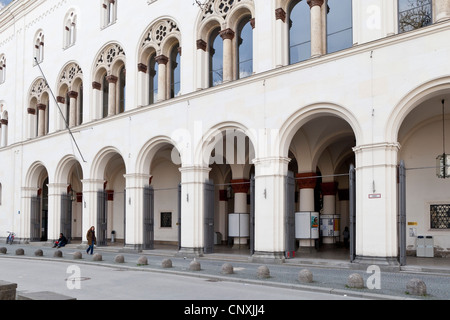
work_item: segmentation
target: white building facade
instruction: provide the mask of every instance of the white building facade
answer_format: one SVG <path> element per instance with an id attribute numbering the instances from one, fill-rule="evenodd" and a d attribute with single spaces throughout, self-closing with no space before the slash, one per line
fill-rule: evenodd
<path id="1" fill-rule="evenodd" d="M 178 244 L 180 254 L 205 255 L 216 245 L 250 245 L 252 258 L 283 260 L 289 251 L 342 243 L 344 227 L 351 228 L 351 249 L 356 260 L 397 262 L 403 249 L 416 250 L 417 236 L 431 236 L 435 254 L 450 248 L 450 180 L 437 177 L 436 158 L 450 148 L 449 128 L 450 80 L 450 0 L 352 0 L 210 0 L 206 1 L 146 0 L 15 0 L 0 12 L 0 236 L 13 230 L 21 241 L 54 241 L 61 232 L 84 244 L 86 232 L 93 225 L 103 246 L 113 237 L 132 250 L 151 249 L 154 243 Z M 320 232 L 318 237 L 300 237 L 294 228 L 296 213 L 317 212 L 318 222 L 305 228 Z M 406 169 L 405 197 L 399 190 L 399 164 L 404 161 Z M 402 220 L 399 208 L 405 199 L 407 217 Z M 351 165 L 355 167 L 355 184 L 348 182 Z M 296 183 L 288 187 L 289 176 Z"/>

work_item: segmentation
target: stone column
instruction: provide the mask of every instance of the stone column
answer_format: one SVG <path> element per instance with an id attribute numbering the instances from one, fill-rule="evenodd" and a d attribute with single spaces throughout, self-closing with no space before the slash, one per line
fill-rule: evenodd
<path id="1" fill-rule="evenodd" d="M 234 58 L 232 41 L 235 37 L 235 33 L 232 29 L 228 28 L 219 32 L 223 40 L 223 82 L 225 83 L 233 80 L 233 74 Z"/>
<path id="2" fill-rule="evenodd" d="M 400 147 L 398 143 L 390 143 L 384 142 L 374 144 L 358 146 L 353 148 L 356 160 L 356 248 L 357 262 L 367 262 L 373 264 L 375 260 L 377 264 L 388 264 L 397 263 L 398 249 L 397 218 L 397 159 L 398 151 Z"/>
<path id="3" fill-rule="evenodd" d="M 116 114 L 116 86 L 118 79 L 117 77 L 113 75 L 109 75 L 106 79 L 109 85 L 108 100 L 108 116 L 111 116 Z"/>
<path id="4" fill-rule="evenodd" d="M 125 248 L 133 250 L 138 250 L 142 249 L 144 238 L 143 234 L 144 222 L 143 212 L 144 188 L 150 184 L 151 175 L 135 173 L 133 174 L 125 174 L 124 176 L 126 180 L 126 201 L 125 205 L 126 211 L 126 231 Z"/>
<path id="5" fill-rule="evenodd" d="M 336 206 L 337 182 L 323 182 L 321 185 L 322 192 L 323 206 L 323 211 L 320 217 L 324 216 L 324 218 L 330 219 L 334 222 L 336 215 Z M 322 239 L 324 244 L 328 244 L 335 243 L 334 227 L 333 229 L 333 235 L 324 235 Z"/>
<path id="6" fill-rule="evenodd" d="M 204 182 L 208 179 L 210 168 L 201 166 L 186 166 L 179 169 L 181 173 L 181 248 L 177 255 L 187 257 L 203 256 L 204 238 Z"/>
<path id="7" fill-rule="evenodd" d="M 435 22 L 440 22 L 445 20 L 450 19 L 450 0 L 435 0 L 435 9 L 434 7 L 435 13 Z"/>
<path id="8" fill-rule="evenodd" d="M 104 187 L 104 180 L 100 179 L 82 179 L 83 189 L 83 199 L 82 210 L 83 214 L 82 221 L 82 229 L 81 233 L 82 235 L 83 245 L 87 244 L 86 234 L 89 228 L 93 225 L 97 229 L 97 212 L 98 208 L 97 204 L 98 198 L 98 191 L 102 191 Z"/>
<path id="9" fill-rule="evenodd" d="M 158 63 L 158 101 L 163 101 L 167 99 L 167 71 L 166 71 L 169 58 L 163 55 L 160 55 L 155 58 L 157 63 Z"/>
<path id="10" fill-rule="evenodd" d="M 61 231 L 61 196 L 63 193 L 67 193 L 68 184 L 64 183 L 52 183 L 48 185 L 48 243 L 52 243 L 58 239 Z"/>
<path id="11" fill-rule="evenodd" d="M 56 124 L 58 130 L 63 130 L 66 128 L 66 124 L 62 116 L 61 117 L 59 111 L 58 114 Z M 61 96 L 58 96 L 57 99 L 58 106 L 60 110 L 64 113 L 65 107 L 65 98 Z M 63 117 L 67 118 L 68 114 Z"/>
<path id="12" fill-rule="evenodd" d="M 275 43 L 275 60 L 276 58 L 275 65 L 277 67 L 281 67 L 289 64 L 289 58 L 288 60 L 289 55 L 286 48 L 290 47 L 289 46 L 289 35 L 287 31 L 286 22 L 286 12 L 281 8 L 277 8 L 275 12 L 276 23 L 275 24 L 276 34 L 280 35 L 279 39 L 277 43 Z"/>
<path id="13" fill-rule="evenodd" d="M 148 68 L 147 65 L 143 64 L 144 63 L 139 63 L 138 66 L 138 97 L 137 103 L 138 101 L 138 106 L 145 106 L 149 104 L 149 81 L 147 72 Z"/>
<path id="14" fill-rule="evenodd" d="M 39 115 L 38 132 L 38 137 L 45 135 L 45 130 L 46 114 L 46 110 L 47 106 L 44 104 L 38 104 L 37 107 Z"/>
<path id="15" fill-rule="evenodd" d="M 320 56 L 324 53 L 323 46 L 324 48 L 323 41 L 323 31 L 322 16 L 322 12 L 321 8 L 324 3 L 324 0 L 306 0 L 311 9 L 311 57 L 316 57 Z"/>
<path id="16" fill-rule="evenodd" d="M 290 158 L 274 156 L 258 158 L 253 161 L 255 166 L 255 236 L 254 238 L 255 252 L 252 257 L 252 261 L 257 262 L 261 262 L 272 261 L 276 263 L 282 262 L 284 258 L 286 240 L 285 225 L 285 182 Z"/>
<path id="17" fill-rule="evenodd" d="M 296 175 L 298 187 L 299 187 L 299 212 L 315 212 L 314 199 L 314 189 L 316 185 L 317 178 L 314 178 L 318 175 L 314 172 L 306 173 L 300 173 Z M 299 249 L 306 248 L 313 248 L 315 244 L 315 239 L 299 239 Z"/>
<path id="18" fill-rule="evenodd" d="M 69 110 L 69 127 L 73 127 L 77 125 L 77 102 L 78 92 L 72 91 L 70 91 L 69 90 L 68 95 L 70 99 Z"/>
<path id="19" fill-rule="evenodd" d="M 196 70 L 197 74 L 196 85 L 196 89 L 199 90 L 203 89 L 208 87 L 208 78 L 209 66 L 207 54 L 207 44 L 204 40 L 200 39 L 196 41 L 197 49 L 197 66 L 201 66 L 203 67 L 199 69 L 201 70 Z"/>
<path id="20" fill-rule="evenodd" d="M 28 134 L 28 138 L 30 139 L 35 137 L 36 129 L 36 109 L 32 108 L 27 108 L 27 120 L 29 124 L 27 130 L 29 130 Z"/>
<path id="21" fill-rule="evenodd" d="M 231 184 L 234 194 L 234 210 L 233 214 L 243 214 L 249 216 L 247 205 L 247 195 L 249 190 L 250 184 L 248 179 L 235 179 L 231 180 Z M 236 236 L 238 237 L 234 237 L 234 245 L 247 245 L 247 237 L 242 237 Z M 236 226 L 238 231 L 240 231 L 240 225 Z M 247 230 L 242 230 L 244 231 L 244 235 Z M 240 215 L 237 219 L 241 219 Z M 229 228 L 230 230 L 230 225 Z"/>
<path id="22" fill-rule="evenodd" d="M 94 115 L 95 119 L 101 119 L 103 116 L 103 107 L 101 101 L 103 100 L 101 99 L 102 93 L 101 88 L 102 90 L 102 86 L 99 82 L 93 81 L 92 84 L 94 99 L 94 104 L 96 107 L 94 111 L 95 113 Z"/>

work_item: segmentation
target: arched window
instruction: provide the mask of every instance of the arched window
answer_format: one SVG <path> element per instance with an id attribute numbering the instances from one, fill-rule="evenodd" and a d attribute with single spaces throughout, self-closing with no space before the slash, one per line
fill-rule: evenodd
<path id="1" fill-rule="evenodd" d="M 158 96 L 158 66 L 156 60 L 156 53 L 154 53 L 150 56 L 148 64 L 149 90 L 148 89 L 149 100 L 149 104 L 152 104 L 157 102 Z"/>
<path id="2" fill-rule="evenodd" d="M 76 38 L 76 29 L 77 17 L 74 11 L 68 13 L 65 20 L 64 31 L 64 47 L 66 48 L 71 46 L 75 44 Z"/>
<path id="3" fill-rule="evenodd" d="M 106 27 L 116 22 L 117 18 L 117 1 L 119 0 L 103 0 L 103 5 L 102 3 L 103 11 L 103 27 Z"/>
<path id="4" fill-rule="evenodd" d="M 432 0 L 398 0 L 398 23 L 399 33 L 401 33 L 427 26 L 432 24 Z"/>
<path id="5" fill-rule="evenodd" d="M 170 55 L 170 63 L 169 67 L 170 73 L 170 98 L 173 98 L 179 95 L 180 91 L 180 48 L 178 44 L 177 44 L 172 47 L 172 49 Z"/>
<path id="6" fill-rule="evenodd" d="M 223 40 L 219 35 L 220 31 L 220 27 L 217 27 L 211 32 L 208 43 L 209 45 L 209 86 L 213 87 L 222 83 L 223 81 Z"/>
<path id="7" fill-rule="evenodd" d="M 36 36 L 35 38 L 34 45 L 34 54 L 33 58 L 35 58 L 36 59 L 38 63 L 42 62 L 44 58 L 44 35 L 42 31 L 39 31 Z"/>
<path id="8" fill-rule="evenodd" d="M 237 55 L 238 59 L 238 78 L 244 78 L 252 75 L 253 71 L 253 28 L 251 22 L 251 16 L 247 16 L 246 18 L 242 19 L 238 27 L 238 31 L 237 44 L 238 51 Z"/>
<path id="9" fill-rule="evenodd" d="M 304 0 L 299 2 L 295 1 L 294 2 L 289 11 L 289 63 L 292 64 L 306 60 L 311 57 L 311 25 L 310 8 L 306 1 Z"/>
<path id="10" fill-rule="evenodd" d="M 330 53 L 338 51 L 351 47 L 353 43 L 352 13 L 352 0 L 328 0 L 327 29 L 327 53 Z"/>

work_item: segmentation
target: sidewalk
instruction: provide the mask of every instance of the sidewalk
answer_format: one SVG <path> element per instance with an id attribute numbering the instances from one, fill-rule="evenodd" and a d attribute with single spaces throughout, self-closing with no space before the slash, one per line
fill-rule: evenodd
<path id="1" fill-rule="evenodd" d="M 353 264 L 338 257 L 325 259 L 318 254 L 287 259 L 284 264 L 260 264 L 250 262 L 248 253 L 244 251 L 232 254 L 226 252 L 210 254 L 195 259 L 200 265 L 200 271 L 191 270 L 190 266 L 194 259 L 190 258 L 177 256 L 177 250 L 169 246 L 158 246 L 153 250 L 145 250 L 141 252 L 121 252 L 123 248 L 121 245 L 94 248 L 94 254 L 99 253 L 102 257 L 102 261 L 94 261 L 93 256 L 89 255 L 77 244 L 72 244 L 60 249 L 63 257 L 54 257 L 54 252 L 58 250 L 50 247 L 44 243 L 0 245 L 8 249 L 6 254 L 0 254 L 0 259 L 5 258 L 44 260 L 53 260 L 75 264 L 93 264 L 123 269 L 127 268 L 151 272 L 167 273 L 201 277 L 214 281 L 233 281 L 294 289 L 305 290 L 358 297 L 369 299 L 391 299 L 450 300 L 450 260 L 443 258 L 425 259 L 410 257 L 407 266 L 401 268 L 397 271 L 385 271 L 381 268 L 379 275 L 379 289 L 369 289 L 367 284 L 373 283 L 373 271 L 367 271 L 367 267 Z M 406 293 L 406 284 L 415 277 L 425 282 L 427 289 L 427 296 L 413 296 Z M 348 276 L 357 273 L 363 277 L 365 285 L 362 289 L 348 288 Z M 308 269 L 313 274 L 313 283 L 301 283 L 298 278 L 299 272 L 304 269 Z M 258 267 L 265 265 L 270 272 L 269 278 L 262 278 L 258 276 Z M 226 262 L 233 267 L 233 274 L 225 274 L 222 269 Z M 163 268 L 162 261 L 166 259 L 170 259 L 172 263 L 172 268 Z M 148 264 L 138 264 L 138 259 L 146 256 Z M 25 251 L 23 256 L 16 255 L 16 249 L 21 248 Z M 118 255 L 123 256 L 125 262 L 121 263 L 115 261 Z M 82 253 L 82 259 L 74 259 L 74 252 Z M 34 256 L 37 249 L 42 250 L 43 256 Z"/>

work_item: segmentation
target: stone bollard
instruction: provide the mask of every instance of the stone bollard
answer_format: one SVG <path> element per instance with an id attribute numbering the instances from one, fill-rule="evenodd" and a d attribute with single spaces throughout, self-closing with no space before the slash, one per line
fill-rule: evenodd
<path id="1" fill-rule="evenodd" d="M 61 250 L 58 250 L 54 252 L 54 257 L 59 258 L 60 258 L 64 255 L 63 254 Z"/>
<path id="2" fill-rule="evenodd" d="M 77 253 L 76 251 L 73 255 L 73 259 L 82 259 L 82 254 L 79 250 Z"/>
<path id="3" fill-rule="evenodd" d="M 139 266 L 144 265 L 148 265 L 148 261 L 147 257 L 143 256 L 140 256 L 137 262 L 138 267 Z"/>
<path id="4" fill-rule="evenodd" d="M 7 252 L 7 248 L 5 247 L 1 247 L 0 250 L 0 254 L 6 254 Z"/>
<path id="5" fill-rule="evenodd" d="M 406 288 L 406 293 L 413 295 L 419 296 L 423 296 L 427 295 L 427 289 L 426 285 L 423 280 L 417 279 L 412 279 L 408 281 Z"/>
<path id="6" fill-rule="evenodd" d="M 268 278 L 270 278 L 270 271 L 268 267 L 266 266 L 260 266 L 257 270 L 257 277 L 261 279 Z"/>
<path id="7" fill-rule="evenodd" d="M 224 263 L 226 264 L 223 264 L 222 269 L 222 273 L 225 274 L 232 274 L 234 273 L 234 269 L 232 265 L 228 263 Z"/>
<path id="8" fill-rule="evenodd" d="M 190 264 L 189 269 L 192 271 L 199 271 L 201 270 L 201 266 L 199 262 L 194 259 Z"/>
<path id="9" fill-rule="evenodd" d="M 169 259 L 164 259 L 162 262 L 162 267 L 165 268 L 172 268 L 172 261 Z"/>
<path id="10" fill-rule="evenodd" d="M 36 255 L 34 256 L 43 256 L 43 251 L 41 249 L 37 249 L 34 254 Z"/>
<path id="11" fill-rule="evenodd" d="M 360 274 L 354 273 L 355 274 L 351 274 L 348 278 L 347 286 L 350 288 L 357 288 L 359 289 L 364 288 L 364 282 L 363 278 Z"/>
<path id="12" fill-rule="evenodd" d="M 93 256 L 93 261 L 102 261 L 102 255 L 98 253 L 95 253 Z"/>
<path id="13" fill-rule="evenodd" d="M 125 261 L 124 256 L 122 255 L 118 255 L 116 256 L 114 261 L 117 263 L 124 263 Z"/>
<path id="14" fill-rule="evenodd" d="M 313 276 L 309 269 L 304 269 L 300 271 L 298 275 L 298 280 L 303 283 L 312 283 L 313 281 Z"/>
<path id="15" fill-rule="evenodd" d="M 24 255 L 24 249 L 20 248 L 18 249 L 16 249 L 15 254 L 18 255 Z"/>

